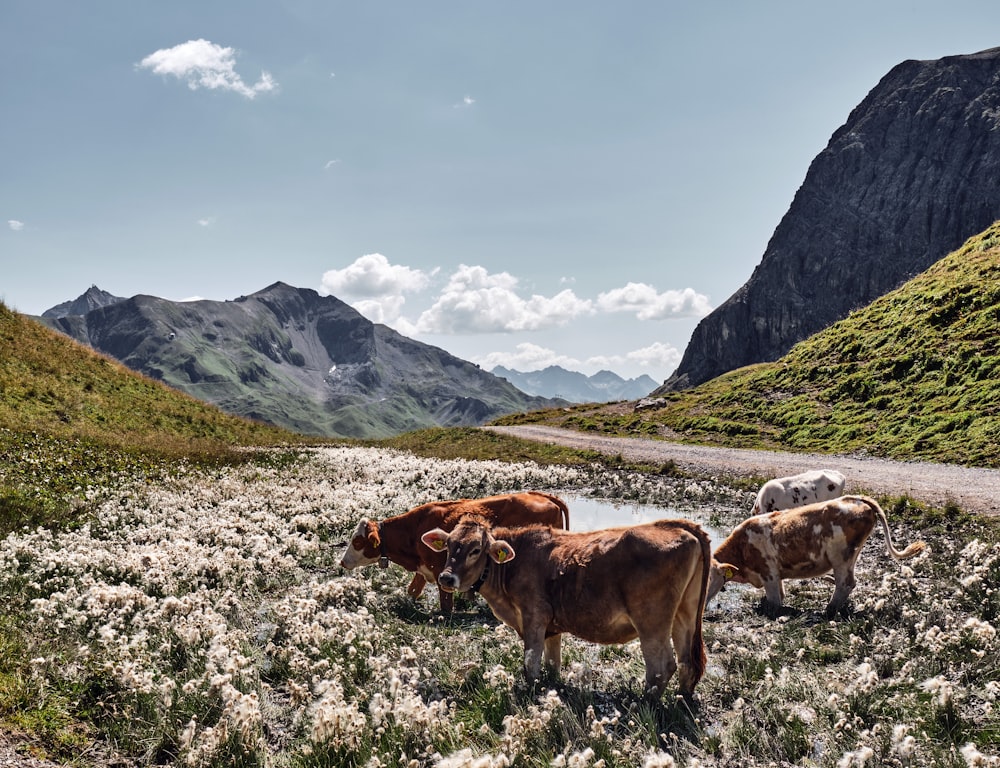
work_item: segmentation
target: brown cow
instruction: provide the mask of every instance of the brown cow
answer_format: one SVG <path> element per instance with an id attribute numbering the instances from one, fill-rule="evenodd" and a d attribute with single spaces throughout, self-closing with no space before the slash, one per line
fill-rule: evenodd
<path id="1" fill-rule="evenodd" d="M 464 515 L 475 513 L 495 523 L 512 526 L 540 524 L 569 529 L 569 511 L 565 502 L 557 496 L 537 491 L 496 495 L 477 499 L 460 499 L 429 502 L 379 522 L 364 518 L 359 522 L 342 558 L 341 567 L 351 569 L 381 561 L 384 567 L 390 560 L 415 574 L 406 591 L 414 598 L 419 597 L 427 581 L 435 582 L 444 565 L 444 555 L 428 549 L 420 543 L 422 534 L 435 528 L 451 530 Z M 440 609 L 447 615 L 453 611 L 453 594 L 439 588 Z"/>
<path id="2" fill-rule="evenodd" d="M 679 666 L 679 690 L 689 696 L 705 671 L 706 658 L 701 627 L 711 561 L 710 537 L 696 524 L 686 520 L 662 520 L 646 524 L 575 533 L 537 525 L 521 529 L 493 528 L 488 522 L 470 517 L 462 521 L 450 534 L 440 529 L 426 533 L 422 539 L 430 548 L 448 553 L 447 562 L 437 581 L 442 588 L 459 592 L 478 589 L 497 618 L 516 630 L 524 642 L 524 670 L 529 681 L 539 678 L 542 658 L 557 674 L 561 663 L 561 634 L 567 632 L 594 643 L 619 644 L 639 638 L 646 668 L 645 693 L 657 699 Z"/>
<path id="3" fill-rule="evenodd" d="M 782 605 L 784 596 L 782 580 L 818 577 L 833 572 L 835 591 L 825 611 L 830 618 L 843 609 L 856 583 L 854 569 L 856 561 L 877 520 L 882 524 L 888 553 L 897 560 L 909 559 L 925 549 L 925 542 L 915 541 L 900 552 L 893 546 L 885 513 L 873 499 L 863 496 L 844 496 L 835 499 L 749 518 L 740 523 L 715 550 L 708 593 L 708 601 L 718 593 L 727 580 L 750 584 L 765 591 L 764 606 L 766 612 L 775 616 Z"/>

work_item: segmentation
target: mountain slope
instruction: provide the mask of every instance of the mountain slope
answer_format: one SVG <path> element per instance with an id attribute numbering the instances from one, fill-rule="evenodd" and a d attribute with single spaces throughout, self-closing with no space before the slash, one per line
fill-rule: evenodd
<path id="1" fill-rule="evenodd" d="M 1000 465 L 1000 225 L 996 223 L 917 277 L 796 346 L 777 362 L 759 364 L 727 373 L 689 391 L 673 392 L 629 407 L 583 408 L 502 420 L 497 423 L 548 422 L 593 432 L 651 435 L 731 446 L 839 453 L 861 453 L 900 459 L 917 459 L 989 467 Z"/>
<path id="2" fill-rule="evenodd" d="M 777 359 L 793 345 L 908 280 L 1000 217 L 1000 83 L 1000 47 L 979 53 L 930 61 L 906 61 L 893 68 L 855 109 L 810 166 L 803 183 L 770 240 L 761 261 L 746 284 L 698 324 L 676 371 L 655 394 L 691 387 L 742 365 Z"/>
<path id="3" fill-rule="evenodd" d="M 196 447 L 198 442 L 232 445 L 265 445 L 297 439 L 295 435 L 230 415 L 144 376 L 0 304 L 0 432 L 49 435 L 68 440 L 84 439 L 107 445 L 160 448 L 175 440 L 178 446 Z"/>
<path id="4" fill-rule="evenodd" d="M 554 365 L 538 371 L 522 372 L 500 366 L 494 367 L 491 372 L 495 375 L 506 379 L 519 389 L 529 394 L 547 397 L 557 397 L 573 402 L 605 402 L 640 398 L 656 387 L 656 382 L 647 375 L 627 380 L 610 371 L 604 370 L 590 376 Z"/>
<path id="5" fill-rule="evenodd" d="M 374 324 L 333 296 L 322 297 L 314 291 L 276 283 L 261 291 L 232 301 L 173 302 L 150 296 L 137 296 L 75 316 L 42 319 L 46 323 L 141 372 L 230 413 L 274 424 L 300 433 L 336 437 L 377 438 L 426 427 L 476 425 L 506 413 L 552 406 L 553 400 L 530 397 L 504 381 L 440 349 L 407 338 L 385 326 Z"/>

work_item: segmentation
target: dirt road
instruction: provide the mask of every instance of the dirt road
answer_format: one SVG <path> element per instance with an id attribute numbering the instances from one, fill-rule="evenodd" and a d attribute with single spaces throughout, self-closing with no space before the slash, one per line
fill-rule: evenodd
<path id="1" fill-rule="evenodd" d="M 750 475 L 765 478 L 789 475 L 810 469 L 827 468 L 837 469 L 847 477 L 847 491 L 887 495 L 903 495 L 938 506 L 952 501 L 968 512 L 989 515 L 1000 515 L 1000 471 L 923 462 L 901 462 L 865 457 L 778 452 L 698 446 L 640 438 L 621 438 L 590 434 L 552 427 L 527 425 L 485 428 L 526 439 L 621 456 L 630 461 L 657 464 L 673 461 L 680 468 L 698 474 Z"/>

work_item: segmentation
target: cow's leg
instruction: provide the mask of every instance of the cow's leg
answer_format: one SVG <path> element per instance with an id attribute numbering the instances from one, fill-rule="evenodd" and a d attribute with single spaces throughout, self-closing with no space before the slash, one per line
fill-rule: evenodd
<path id="1" fill-rule="evenodd" d="M 856 584 L 855 574 L 852 561 L 834 572 L 835 589 L 830 601 L 826 609 L 826 614 L 828 618 L 833 618 L 846 607 L 847 601 Z"/>
<path id="2" fill-rule="evenodd" d="M 646 669 L 644 694 L 655 700 L 661 697 L 669 680 L 677 669 L 677 663 L 674 656 L 674 646 L 669 635 L 661 631 L 653 635 L 640 636 L 640 644 Z"/>
<path id="3" fill-rule="evenodd" d="M 764 612 L 770 616 L 774 616 L 778 615 L 783 604 L 784 596 L 784 590 L 781 578 L 767 578 L 763 584 L 765 593 L 764 602 Z"/>
<path id="4" fill-rule="evenodd" d="M 440 610 L 443 615 L 452 615 L 454 608 L 454 593 L 449 591 L 444 590 L 439 587 Z"/>
<path id="5" fill-rule="evenodd" d="M 541 665 L 543 654 L 547 649 L 545 634 L 545 624 L 528 624 L 523 631 L 524 651 L 524 667 L 526 678 L 530 681 L 538 680 L 541 674 Z"/>
<path id="6" fill-rule="evenodd" d="M 407 592 L 412 598 L 416 599 L 421 595 L 426 583 L 425 577 L 419 573 L 415 573 L 410 583 L 407 588 Z"/>
<path id="7" fill-rule="evenodd" d="M 544 647 L 543 658 L 546 666 L 558 676 L 561 665 L 561 634 L 557 634 L 546 638 L 544 642 Z"/>

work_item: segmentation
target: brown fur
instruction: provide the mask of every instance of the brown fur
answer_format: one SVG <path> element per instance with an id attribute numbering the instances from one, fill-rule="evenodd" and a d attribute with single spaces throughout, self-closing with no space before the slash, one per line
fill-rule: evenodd
<path id="1" fill-rule="evenodd" d="M 423 592 L 428 576 L 434 581 L 444 565 L 444 555 L 433 551 L 422 545 L 420 539 L 423 534 L 435 528 L 450 530 L 467 514 L 476 514 L 494 523 L 515 526 L 539 523 L 569 529 L 569 511 L 565 501 L 554 495 L 538 491 L 528 491 L 479 498 L 435 501 L 420 505 L 406 512 L 379 522 L 365 518 L 360 521 L 341 561 L 341 566 L 349 569 L 374 563 L 383 557 L 415 574 L 406 591 L 415 599 Z M 447 615 L 453 611 L 453 594 L 439 589 L 440 610 Z"/>
<path id="2" fill-rule="evenodd" d="M 679 689 L 689 696 L 707 666 L 701 625 L 712 553 L 708 536 L 697 524 L 686 520 L 662 520 L 647 524 L 585 532 L 572 532 L 537 526 L 518 529 L 493 527 L 481 520 L 467 518 L 449 534 L 433 532 L 423 539 L 430 545 L 447 546 L 448 559 L 438 583 L 460 592 L 472 588 L 486 570 L 486 578 L 478 589 L 498 618 L 518 632 L 525 644 L 525 673 L 530 680 L 539 677 L 542 657 L 556 672 L 559 668 L 561 635 L 566 632 L 594 643 L 617 644 L 639 638 L 646 664 L 646 691 L 659 698 L 674 671 L 679 669 Z M 501 552 L 507 546 L 514 554 Z"/>
<path id="3" fill-rule="evenodd" d="M 893 546 L 885 513 L 872 498 L 861 496 L 844 496 L 836 499 L 749 518 L 740 524 L 715 550 L 708 597 L 710 601 L 727 579 L 765 589 L 765 609 L 775 614 L 783 603 L 784 592 L 781 580 L 820 577 L 832 571 L 836 588 L 827 608 L 828 615 L 833 616 L 844 608 L 855 583 L 854 568 L 861 549 L 878 521 L 882 524 L 888 553 L 897 560 L 909 559 L 925 549 L 924 541 L 913 542 L 901 552 Z"/>

